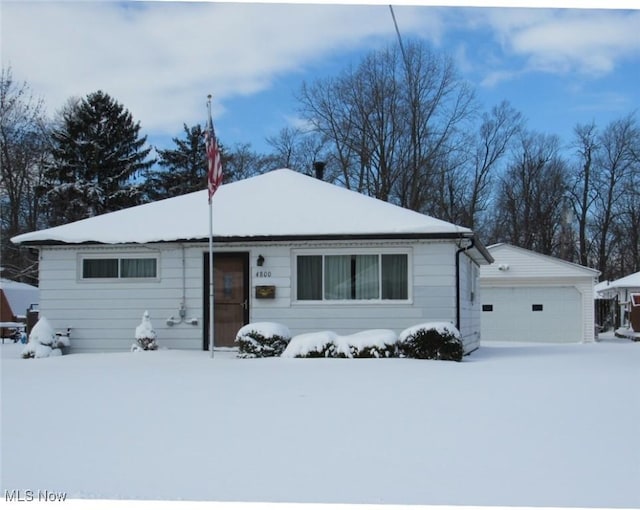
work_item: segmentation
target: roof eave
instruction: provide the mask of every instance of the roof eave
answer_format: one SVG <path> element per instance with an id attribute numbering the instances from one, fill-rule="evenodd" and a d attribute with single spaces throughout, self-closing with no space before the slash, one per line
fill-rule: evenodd
<path id="1" fill-rule="evenodd" d="M 474 237 L 472 232 L 441 232 L 439 233 L 383 233 L 361 234 L 329 234 L 311 235 L 307 234 L 279 235 L 233 236 L 213 236 L 213 243 L 238 243 L 261 242 L 320 241 L 355 240 L 418 240 L 422 239 L 439 240 L 454 240 Z M 180 238 L 176 239 L 114 242 L 114 243 L 96 240 L 90 240 L 71 242 L 53 239 L 31 240 L 23 241 L 17 244 L 30 247 L 49 246 L 109 245 L 176 243 L 195 242 L 208 242 L 208 237 L 200 237 L 198 238 Z M 485 253 L 490 257 L 489 252 Z"/>

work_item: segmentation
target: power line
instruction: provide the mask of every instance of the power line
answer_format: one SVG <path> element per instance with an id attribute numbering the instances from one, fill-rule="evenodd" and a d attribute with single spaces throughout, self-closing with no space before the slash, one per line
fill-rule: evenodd
<path id="1" fill-rule="evenodd" d="M 407 73 L 409 76 L 409 66 L 402 39 L 401 35 L 395 15 L 393 8 L 391 4 L 388 4 L 395 28 L 400 48 L 404 62 Z"/>

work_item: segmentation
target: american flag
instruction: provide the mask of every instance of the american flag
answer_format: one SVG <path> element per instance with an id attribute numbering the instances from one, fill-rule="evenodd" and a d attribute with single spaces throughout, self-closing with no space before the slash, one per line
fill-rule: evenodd
<path id="1" fill-rule="evenodd" d="M 214 194 L 222 183 L 223 176 L 220 152 L 217 142 L 210 111 L 207 129 L 205 132 L 205 141 L 208 169 L 208 199 L 210 204 Z"/>

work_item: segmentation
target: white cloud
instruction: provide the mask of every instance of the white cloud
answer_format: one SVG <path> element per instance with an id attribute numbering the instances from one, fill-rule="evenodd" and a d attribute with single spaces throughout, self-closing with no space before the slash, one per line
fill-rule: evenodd
<path id="1" fill-rule="evenodd" d="M 218 3 L 142 2 L 117 3 L 18 2 L 3 3 L 2 36 L 2 64 L 13 68 L 15 78 L 27 81 L 35 92 L 43 96 L 51 111 L 59 109 L 70 96 L 82 96 L 101 88 L 126 106 L 147 131 L 175 133 L 183 123 L 200 122 L 204 116 L 207 93 L 214 94 L 214 114 L 221 115 L 226 99 L 255 93 L 268 88 L 277 76 L 291 71 L 301 71 L 315 60 L 353 49 L 380 38 L 391 39 L 395 34 L 387 6 L 366 7 L 356 6 Z M 425 26 L 425 12 L 408 7 L 396 9 L 407 35 Z M 431 16 L 427 24 L 433 37 L 439 35 L 437 17 Z"/>
<path id="2" fill-rule="evenodd" d="M 609 73 L 625 58 L 640 56 L 640 11 L 586 10 L 539 10 L 529 9 L 517 10 L 487 9 L 484 13 L 487 23 L 495 32 L 495 36 L 502 46 L 506 57 L 518 57 L 524 59 L 526 71 L 537 71 L 551 73 L 562 73 L 575 72 L 583 74 L 600 76 Z"/>

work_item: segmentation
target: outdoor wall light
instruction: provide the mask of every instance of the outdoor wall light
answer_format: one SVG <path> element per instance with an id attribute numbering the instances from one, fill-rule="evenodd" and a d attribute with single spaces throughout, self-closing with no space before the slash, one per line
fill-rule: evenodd
<path id="1" fill-rule="evenodd" d="M 265 259 L 261 254 L 260 254 L 257 259 L 257 265 L 261 267 L 264 265 Z"/>

